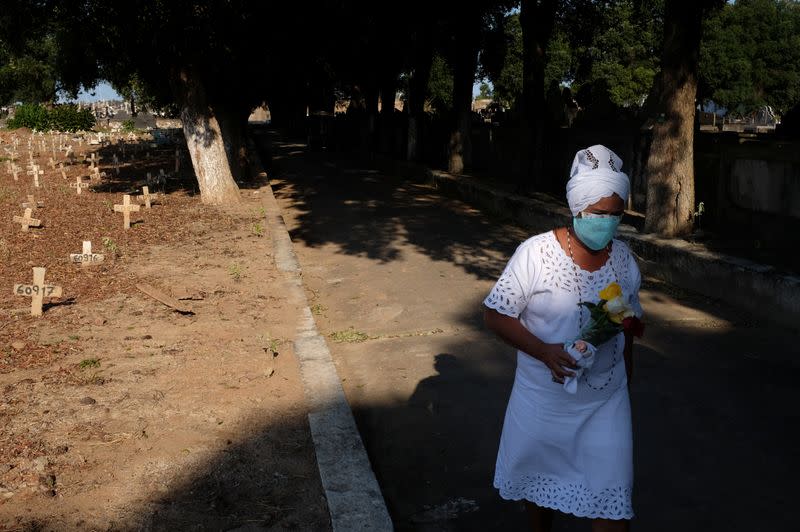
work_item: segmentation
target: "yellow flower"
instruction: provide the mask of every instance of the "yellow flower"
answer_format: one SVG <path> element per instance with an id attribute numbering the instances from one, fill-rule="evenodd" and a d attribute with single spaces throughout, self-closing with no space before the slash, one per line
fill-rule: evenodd
<path id="1" fill-rule="evenodd" d="M 606 301 L 609 301 L 621 295 L 622 291 L 618 283 L 612 282 L 604 289 L 599 293 L 600 298 Z"/>

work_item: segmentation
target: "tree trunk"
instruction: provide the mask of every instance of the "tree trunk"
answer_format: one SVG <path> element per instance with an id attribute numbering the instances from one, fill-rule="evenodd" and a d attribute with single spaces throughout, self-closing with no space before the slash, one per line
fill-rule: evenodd
<path id="1" fill-rule="evenodd" d="M 131 117 L 136 117 L 138 113 L 137 109 L 136 108 L 135 99 L 132 93 L 129 100 L 130 106 L 130 113 Z"/>
<path id="2" fill-rule="evenodd" d="M 407 157 L 408 161 L 418 161 L 422 158 L 419 146 L 423 145 L 422 129 L 424 120 L 424 105 L 430 73 L 432 66 L 433 54 L 430 39 L 422 37 L 423 41 L 419 45 L 419 51 L 416 57 L 414 71 L 409 85 L 408 110 Z M 428 36 L 427 32 L 423 30 L 423 35 Z"/>
<path id="3" fill-rule="evenodd" d="M 217 116 L 228 160 L 234 179 L 238 182 L 248 181 L 250 177 L 250 161 L 247 143 L 247 119 L 250 114 L 249 110 L 244 109 L 215 106 Z"/>
<path id="4" fill-rule="evenodd" d="M 363 126 L 362 127 L 362 149 L 367 153 L 371 154 L 374 153 L 377 116 L 378 112 L 378 98 L 379 92 L 377 88 L 373 83 L 367 85 L 365 93 L 365 102 L 366 106 Z"/>
<path id="5" fill-rule="evenodd" d="M 522 136 L 523 144 L 531 149 L 523 150 L 527 155 L 523 161 L 522 171 L 518 177 L 518 189 L 522 191 L 533 191 L 542 185 L 542 164 L 544 155 L 545 97 L 544 77 L 547 46 L 552 33 L 555 16 L 556 4 L 555 0 L 522 0 L 520 18 L 523 34 L 523 53 Z"/>
<path id="6" fill-rule="evenodd" d="M 387 75 L 381 87 L 381 103 L 379 135 L 380 139 L 380 145 L 379 149 L 381 153 L 393 155 L 394 144 L 393 139 L 395 134 L 394 125 L 394 107 L 397 90 L 397 77 L 392 75 Z"/>
<path id="7" fill-rule="evenodd" d="M 180 114 L 188 149 L 199 186 L 202 202 L 206 204 L 221 205 L 232 205 L 240 202 L 239 190 L 233 178 L 225 149 L 221 130 L 217 118 L 209 105 L 203 84 L 189 68 L 182 68 L 173 79 L 175 92 L 181 109 Z"/>
<path id="8" fill-rule="evenodd" d="M 448 172 L 458 175 L 471 166 L 471 129 L 472 107 L 472 91 L 477 65 L 480 29 L 480 17 L 471 11 L 467 13 L 468 19 L 461 22 L 456 40 L 456 54 L 453 91 L 453 106 L 455 121 L 450 137 L 448 155 Z"/>
<path id="9" fill-rule="evenodd" d="M 664 22 L 664 36 L 659 97 L 656 109 L 657 117 L 653 126 L 653 136 L 646 167 L 647 191 L 647 204 L 645 224 L 645 231 L 652 232 L 668 237 L 687 235 L 692 231 L 695 202 L 694 189 L 693 148 L 695 105 L 697 86 L 697 72 L 703 8 L 700 2 L 688 6 L 672 0 L 668 0 L 665 5 Z"/>

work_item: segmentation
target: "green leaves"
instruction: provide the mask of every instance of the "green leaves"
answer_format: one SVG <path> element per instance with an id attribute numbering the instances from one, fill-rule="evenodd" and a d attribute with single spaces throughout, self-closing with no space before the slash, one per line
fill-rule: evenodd
<path id="1" fill-rule="evenodd" d="M 596 346 L 606 342 L 623 330 L 622 325 L 611 321 L 603 307 L 606 301 L 601 299 L 597 304 L 589 302 L 581 302 L 579 305 L 586 307 L 590 312 L 590 321 L 581 332 L 580 338 Z"/>
<path id="2" fill-rule="evenodd" d="M 41 104 L 23 104 L 16 109 L 14 118 L 7 121 L 7 128 L 12 129 L 23 127 L 42 131 L 54 129 L 60 131 L 89 131 L 95 124 L 95 117 L 89 108 L 80 110 L 74 105 L 58 105 L 49 110 Z"/>
<path id="3" fill-rule="evenodd" d="M 800 99 L 800 7 L 797 3 L 774 0 L 752 0 L 728 4 L 704 22 L 704 33 L 702 41 L 699 72 L 703 97 L 730 109 L 738 114 L 747 114 L 764 105 L 770 105 L 779 113 L 785 112 Z"/>

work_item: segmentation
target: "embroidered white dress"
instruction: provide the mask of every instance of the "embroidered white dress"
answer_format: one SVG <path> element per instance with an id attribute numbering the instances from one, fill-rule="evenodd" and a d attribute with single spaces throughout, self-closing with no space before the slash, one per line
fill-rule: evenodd
<path id="1" fill-rule="evenodd" d="M 518 350 L 515 380 L 507 408 L 496 464 L 494 485 L 504 499 L 531 501 L 537 505 L 584 517 L 618 519 L 630 519 L 633 515 L 631 499 L 633 478 L 631 417 L 623 350 L 625 337 L 620 333 L 617 337 L 599 346 L 593 366 L 578 379 L 577 394 L 567 393 L 561 384 L 552 381 L 551 372 L 542 362 Z M 576 339 L 579 332 L 579 312 L 583 313 L 583 326 L 589 321 L 589 310 L 578 306 L 579 300 L 597 302 L 601 290 L 614 280 L 620 284 L 623 294 L 638 316 L 642 315 L 638 294 L 641 278 L 638 266 L 627 245 L 614 239 L 610 257 L 599 271 L 591 272 L 576 267 L 551 231 L 532 237 L 520 244 L 483 304 L 505 315 L 519 318 L 524 327 L 546 343 L 561 343 Z"/>

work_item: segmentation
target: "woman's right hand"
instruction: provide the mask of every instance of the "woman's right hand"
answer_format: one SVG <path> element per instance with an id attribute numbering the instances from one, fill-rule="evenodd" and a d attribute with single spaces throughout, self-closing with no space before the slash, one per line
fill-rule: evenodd
<path id="1" fill-rule="evenodd" d="M 563 384 L 565 377 L 572 376 L 575 374 L 565 368 L 578 369 L 578 366 L 574 359 L 564 350 L 562 344 L 546 344 L 546 346 L 539 354 L 538 358 L 550 369 L 553 381 Z"/>

